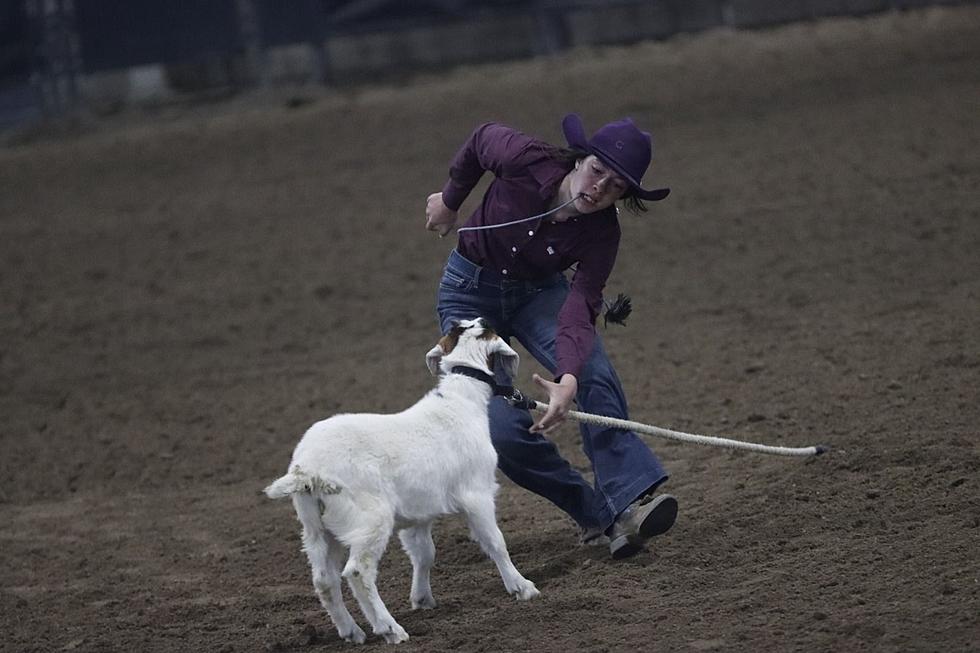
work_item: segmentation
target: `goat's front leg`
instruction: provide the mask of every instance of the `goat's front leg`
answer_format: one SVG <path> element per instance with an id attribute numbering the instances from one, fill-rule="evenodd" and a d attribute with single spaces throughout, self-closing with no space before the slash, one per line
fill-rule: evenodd
<path id="1" fill-rule="evenodd" d="M 413 568 L 413 574 L 410 598 L 413 609 L 430 609 L 436 607 L 436 603 L 433 597 L 430 582 L 430 574 L 435 558 L 435 548 L 431 534 L 432 522 L 405 528 L 399 532 L 399 538 L 405 551 L 410 558 Z"/>
<path id="2" fill-rule="evenodd" d="M 468 521 L 473 539 L 477 541 L 483 550 L 493 561 L 496 565 L 508 592 L 520 600 L 528 600 L 540 594 L 533 582 L 522 576 L 513 564 L 507 550 L 504 538 L 496 522 L 494 501 L 491 494 L 472 494 L 461 500 L 462 507 Z"/>

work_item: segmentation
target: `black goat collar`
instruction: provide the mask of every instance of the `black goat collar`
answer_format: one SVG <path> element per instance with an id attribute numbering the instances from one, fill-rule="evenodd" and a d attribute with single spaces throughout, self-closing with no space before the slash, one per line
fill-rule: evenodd
<path id="1" fill-rule="evenodd" d="M 472 378 L 482 381 L 490 386 L 493 391 L 493 394 L 508 397 L 512 396 L 513 391 L 513 387 L 498 385 L 492 376 L 481 370 L 467 366 L 456 365 L 450 369 L 450 373 L 463 375 Z"/>

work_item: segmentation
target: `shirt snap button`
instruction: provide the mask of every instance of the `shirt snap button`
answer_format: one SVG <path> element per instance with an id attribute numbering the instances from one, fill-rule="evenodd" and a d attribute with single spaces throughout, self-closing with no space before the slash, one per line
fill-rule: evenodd
<path id="1" fill-rule="evenodd" d="M 514 246 L 510 249 L 512 249 L 512 252 L 517 252 L 517 248 L 518 247 Z"/>
<path id="2" fill-rule="evenodd" d="M 506 275 L 508 274 L 508 270 L 504 269 L 500 272 L 504 275 Z"/>
<path id="3" fill-rule="evenodd" d="M 529 236 L 533 236 L 534 235 L 534 231 L 533 230 L 529 230 L 528 233 Z"/>

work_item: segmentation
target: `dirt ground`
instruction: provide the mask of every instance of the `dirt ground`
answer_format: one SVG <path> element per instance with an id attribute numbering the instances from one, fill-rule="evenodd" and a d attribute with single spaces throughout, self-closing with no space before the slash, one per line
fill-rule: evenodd
<path id="1" fill-rule="evenodd" d="M 423 230 L 425 197 L 442 185 L 453 151 L 477 123 L 496 118 L 559 143 L 561 115 L 579 110 L 590 127 L 626 114 L 656 132 L 656 179 L 674 190 L 643 217 L 623 217 L 624 242 L 608 292 L 629 292 L 636 308 L 628 326 L 602 331 L 628 393 L 635 419 L 676 429 L 785 445 L 827 444 L 828 456 L 793 460 L 651 439 L 672 474 L 668 487 L 682 502 L 677 526 L 639 557 L 614 563 L 603 549 L 578 547 L 574 525 L 555 508 L 500 478 L 499 519 L 515 563 L 543 592 L 531 603 L 514 602 L 457 517 L 437 525 L 436 610 L 413 612 L 408 602 L 409 563 L 394 541 L 383 564 L 380 592 L 411 638 L 400 651 L 980 651 L 980 6 L 966 6 L 806 24 L 750 33 L 720 31 L 635 46 L 578 51 L 557 59 L 470 68 L 394 86 L 315 94 L 306 104 L 239 99 L 219 106 L 173 107 L 103 122 L 76 134 L 6 146 L 0 159 L 0 651 L 343 651 L 313 594 L 292 508 L 258 493 L 284 470 L 293 446 L 308 424 L 336 411 L 400 411 L 432 386 L 422 358 L 438 336 L 434 313 L 435 282 L 452 243 Z M 552 436 L 576 465 L 586 466 L 573 425 Z M 525 354 L 521 386 L 539 368 Z M 362 650 L 388 648 L 372 637 Z"/>

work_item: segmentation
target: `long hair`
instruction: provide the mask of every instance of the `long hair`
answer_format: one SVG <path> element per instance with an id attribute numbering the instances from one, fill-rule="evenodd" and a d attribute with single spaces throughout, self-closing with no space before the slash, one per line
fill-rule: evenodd
<path id="1" fill-rule="evenodd" d="M 569 147 L 555 147 L 555 158 L 560 161 L 566 163 L 573 163 L 583 159 L 590 155 L 590 153 L 579 148 Z M 621 199 L 626 209 L 632 214 L 637 215 L 649 211 L 644 203 L 639 197 L 635 196 L 633 189 L 630 187 Z"/>

